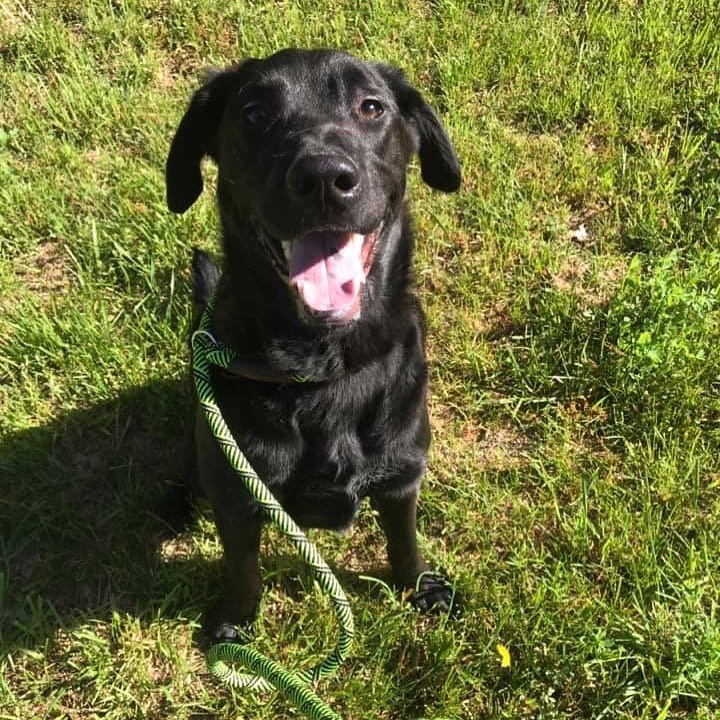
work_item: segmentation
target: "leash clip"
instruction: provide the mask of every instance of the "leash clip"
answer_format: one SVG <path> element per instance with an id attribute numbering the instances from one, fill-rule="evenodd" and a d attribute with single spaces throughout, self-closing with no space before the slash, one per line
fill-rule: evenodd
<path id="1" fill-rule="evenodd" d="M 199 329 L 192 333 L 191 340 L 191 346 L 194 352 L 196 349 L 196 343 L 201 337 L 209 340 L 213 345 L 216 349 L 220 344 L 210 331 L 203 329 Z"/>

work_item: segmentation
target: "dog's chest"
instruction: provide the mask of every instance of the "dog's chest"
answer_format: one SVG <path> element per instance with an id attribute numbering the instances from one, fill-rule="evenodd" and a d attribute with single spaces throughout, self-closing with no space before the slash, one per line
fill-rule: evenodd
<path id="1" fill-rule="evenodd" d="M 427 440 L 418 429 L 418 421 L 424 417 L 424 377 L 387 378 L 379 367 L 330 384 L 271 388 L 245 383 L 230 384 L 221 394 L 229 400 L 224 412 L 238 441 L 251 463 L 288 511 L 302 526 L 342 528 L 350 523 L 362 498 L 369 492 L 382 486 L 388 476 L 417 479 L 424 465 Z"/>

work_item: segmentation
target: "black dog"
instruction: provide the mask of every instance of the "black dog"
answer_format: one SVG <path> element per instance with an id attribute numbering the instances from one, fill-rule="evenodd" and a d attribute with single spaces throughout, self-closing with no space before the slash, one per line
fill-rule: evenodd
<path id="1" fill-rule="evenodd" d="M 451 193 L 460 186 L 460 170 L 453 147 L 434 112 L 397 69 L 328 50 L 285 50 L 263 60 L 251 59 L 208 78 L 206 84 L 196 92 L 172 142 L 166 169 L 168 206 L 177 214 L 186 211 L 202 192 L 201 159 L 209 155 L 219 167 L 217 195 L 223 230 L 224 262 L 222 277 L 204 254 L 197 253 L 194 262 L 195 299 L 203 304 L 215 291 L 214 336 L 243 357 L 230 372 L 217 370 L 212 377 L 219 405 L 243 452 L 288 512 L 301 526 L 340 529 L 350 524 L 362 499 L 368 495 L 380 515 L 395 583 L 416 590 L 410 599 L 420 608 L 448 610 L 452 594 L 446 579 L 430 573 L 416 546 L 416 505 L 430 440 L 426 400 L 427 377 L 423 315 L 412 289 L 413 232 L 404 205 L 407 165 L 418 152 L 423 180 L 433 188 Z M 195 424 L 196 474 L 212 505 L 229 572 L 229 591 L 210 624 L 215 639 L 234 639 L 237 625 L 254 618 L 261 592 L 258 556 L 262 516 L 223 456 L 200 413 Z"/>

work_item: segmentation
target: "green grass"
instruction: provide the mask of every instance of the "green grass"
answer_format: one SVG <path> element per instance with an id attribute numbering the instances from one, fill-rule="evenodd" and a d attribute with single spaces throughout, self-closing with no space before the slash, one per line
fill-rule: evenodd
<path id="1" fill-rule="evenodd" d="M 378 521 L 367 507 L 349 536 L 312 533 L 349 592 L 359 634 L 354 656 L 320 691 L 346 720 L 442 718 L 720 718 L 720 142 L 720 10 L 709 0 L 466 2 L 169 2 L 165 0 L 4 0 L 0 1 L 0 719 L 297 718 L 281 697 L 229 692 L 209 680 L 199 617 L 221 590 L 221 549 L 208 511 L 183 536 L 164 544 L 155 510 L 166 483 L 179 477 L 183 425 L 191 399 L 185 376 L 191 247 L 216 248 L 217 222 L 210 192 L 182 219 L 164 207 L 163 167 L 170 138 L 203 67 L 288 46 L 336 46 L 401 65 L 439 109 L 463 160 L 463 192 L 444 197 L 423 188 L 415 170 L 410 181 L 419 234 L 416 276 L 429 316 L 434 446 L 420 517 L 422 544 L 436 565 L 448 568 L 465 599 L 462 619 L 421 618 L 364 574 L 387 580 Z M 264 541 L 265 596 L 258 634 L 259 647 L 289 664 L 318 657 L 335 641 L 332 614 L 285 542 L 271 532 Z M 496 644 L 510 648 L 512 667 L 502 669 Z"/>

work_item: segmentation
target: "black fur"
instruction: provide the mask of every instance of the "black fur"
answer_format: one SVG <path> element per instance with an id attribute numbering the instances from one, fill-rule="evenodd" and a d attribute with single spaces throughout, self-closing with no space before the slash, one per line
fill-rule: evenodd
<path id="1" fill-rule="evenodd" d="M 228 346 L 279 375 L 303 374 L 310 379 L 305 383 L 258 382 L 216 370 L 213 376 L 214 389 L 227 423 L 247 457 L 290 514 L 303 526 L 342 529 L 351 522 L 363 497 L 369 497 L 380 513 L 395 581 L 403 587 L 420 587 L 417 604 L 424 609 L 447 609 L 451 601 L 450 587 L 438 576 L 420 577 L 428 569 L 416 546 L 416 503 L 431 438 L 426 406 L 427 379 L 423 315 L 412 287 L 413 230 L 404 205 L 405 171 L 413 154 L 419 153 L 422 177 L 431 187 L 448 192 L 459 189 L 460 171 L 453 147 L 434 112 L 397 69 L 365 62 L 341 52 L 286 50 L 263 60 L 249 60 L 212 76 L 194 96 L 174 138 L 167 163 L 167 197 L 170 210 L 183 213 L 201 193 L 200 159 L 209 155 L 219 166 L 217 197 L 223 230 L 224 265 L 221 278 L 207 256 L 198 252 L 193 261 L 194 298 L 201 304 L 216 291 L 213 334 Z M 232 626 L 253 619 L 261 592 L 258 553 L 262 517 L 222 455 L 199 413 L 195 425 L 197 476 L 213 508 L 229 571 L 229 592 L 210 622 L 216 638 L 233 636 Z M 339 321 L 309 310 L 288 281 L 288 263 L 282 245 L 311 232 L 372 234 L 381 228 L 359 298 L 360 316 Z"/>

